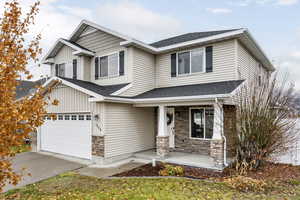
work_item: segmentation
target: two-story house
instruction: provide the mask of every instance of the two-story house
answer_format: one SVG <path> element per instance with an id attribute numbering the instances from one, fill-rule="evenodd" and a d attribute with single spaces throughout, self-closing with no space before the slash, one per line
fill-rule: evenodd
<path id="1" fill-rule="evenodd" d="M 213 168 L 222 168 L 229 162 L 228 158 L 232 155 L 231 148 L 234 138 L 236 129 L 235 120 L 235 105 L 231 100 L 238 88 L 249 80 L 258 78 L 260 80 L 269 75 L 275 69 L 247 29 L 239 29 L 189 33 L 148 44 L 85 20 L 83 20 L 68 39 L 59 39 L 44 58 L 44 63 L 50 65 L 52 78 L 46 82 L 44 86 L 54 88 L 47 96 L 60 101 L 58 106 L 49 105 L 47 109 L 48 113 L 57 114 L 57 120 L 52 120 L 47 116 L 44 124 L 38 131 L 38 150 L 47 151 L 96 161 L 103 164 L 109 163 L 134 156 L 141 158 L 153 159 L 154 158 L 176 163 Z"/>

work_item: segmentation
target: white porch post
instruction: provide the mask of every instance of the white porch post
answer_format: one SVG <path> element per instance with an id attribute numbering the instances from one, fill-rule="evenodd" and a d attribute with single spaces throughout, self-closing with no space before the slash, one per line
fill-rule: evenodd
<path id="1" fill-rule="evenodd" d="M 167 126 L 166 117 L 166 107 L 161 105 L 158 108 L 158 136 L 160 137 L 164 137 L 168 136 Z"/>
<path id="2" fill-rule="evenodd" d="M 214 116 L 213 135 L 213 139 L 211 142 L 211 147 L 210 145 L 211 150 L 210 154 L 214 160 L 215 164 L 215 166 L 221 169 L 224 167 L 224 141 L 222 136 L 223 132 L 224 122 L 223 112 L 223 108 L 222 104 L 219 104 L 217 100 L 216 101 L 214 104 Z"/>
<path id="3" fill-rule="evenodd" d="M 223 120 L 223 112 L 222 105 L 221 105 L 217 103 L 215 103 L 214 106 L 214 117 L 213 134 L 213 139 L 216 140 L 222 140 L 223 124 L 224 123 Z"/>
<path id="4" fill-rule="evenodd" d="M 158 126 L 157 145 L 157 155 L 161 157 L 165 157 L 169 152 L 169 135 L 167 130 L 166 111 L 166 107 L 161 105 L 159 105 L 158 110 Z"/>

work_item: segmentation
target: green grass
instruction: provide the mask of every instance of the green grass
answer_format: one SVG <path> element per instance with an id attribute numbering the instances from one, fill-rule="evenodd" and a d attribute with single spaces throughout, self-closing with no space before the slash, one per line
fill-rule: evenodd
<path id="1" fill-rule="evenodd" d="M 20 153 L 27 152 L 31 150 L 31 148 L 29 144 L 22 144 L 24 145 L 12 147 L 12 151 L 15 153 Z"/>
<path id="2" fill-rule="evenodd" d="M 0 194 L 0 199 L 23 200 L 29 199 L 34 200 L 42 200 L 59 199 L 63 200 L 67 199 L 74 200 L 80 199 L 87 200 L 107 200 L 172 200 L 177 199 L 181 200 L 212 199 L 257 199 L 261 200 L 268 199 L 300 199 L 300 187 L 291 185 L 290 187 L 279 187 L 265 194 L 249 193 L 242 193 L 228 187 L 225 184 L 199 180 L 191 180 L 180 178 L 156 179 L 153 178 L 149 179 L 139 179 L 135 178 L 131 179 L 100 179 L 78 175 L 74 173 L 66 173 L 35 184 L 29 185 L 20 189 L 13 190 L 3 194 Z"/>

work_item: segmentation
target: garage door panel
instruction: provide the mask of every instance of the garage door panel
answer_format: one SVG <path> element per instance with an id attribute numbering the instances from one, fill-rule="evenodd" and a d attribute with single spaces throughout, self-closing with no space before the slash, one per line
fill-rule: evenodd
<path id="1" fill-rule="evenodd" d="M 46 151 L 63 154 L 71 156 L 83 158 L 87 159 L 91 159 L 91 120 L 46 120 L 44 124 L 41 128 L 41 149 Z M 78 119 L 78 114 L 76 118 Z"/>

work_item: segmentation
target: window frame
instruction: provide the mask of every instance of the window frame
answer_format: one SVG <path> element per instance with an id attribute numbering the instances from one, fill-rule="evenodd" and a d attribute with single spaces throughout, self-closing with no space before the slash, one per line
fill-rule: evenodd
<path id="1" fill-rule="evenodd" d="M 68 63 L 57 63 L 57 68 L 58 72 L 56 72 L 56 66 L 55 69 L 55 76 L 57 74 L 58 77 L 62 77 L 66 77 L 66 64 Z M 60 74 L 61 68 L 60 70 L 61 66 L 64 66 L 64 75 L 62 76 Z"/>
<path id="2" fill-rule="evenodd" d="M 206 73 L 206 47 L 201 47 L 199 48 L 195 48 L 193 49 L 180 51 L 176 52 L 176 77 L 171 77 L 173 78 L 185 76 L 190 76 L 190 75 Z M 201 50 L 203 53 L 203 70 L 200 72 L 192 72 L 192 51 L 196 51 L 194 50 Z M 179 58 L 179 54 L 182 53 L 186 53 L 189 52 L 190 65 L 189 69 L 189 73 L 179 74 L 179 62 L 178 64 Z"/>
<path id="3" fill-rule="evenodd" d="M 99 56 L 97 56 L 99 61 L 98 62 L 98 70 L 99 72 L 98 79 L 95 80 L 103 79 L 107 79 L 110 78 L 119 77 L 120 75 L 120 52 L 123 51 L 124 51 L 124 66 L 125 64 L 125 50 L 120 50 L 122 51 L 118 51 L 111 53 Z M 110 64 L 110 59 L 109 55 L 110 56 L 115 54 L 117 54 L 117 58 L 118 62 L 117 60 L 118 65 L 117 70 L 117 74 L 115 75 L 110 76 L 109 73 L 110 75 L 110 67 L 109 62 Z M 108 61 L 108 67 L 107 76 L 101 76 L 101 61 L 100 63 L 101 58 L 103 58 L 104 57 L 108 57 L 107 59 Z"/>
<path id="4" fill-rule="evenodd" d="M 214 112 L 214 107 L 190 107 L 189 110 L 189 139 L 194 140 L 213 140 L 213 136 L 212 134 L 212 138 L 206 138 L 206 120 L 205 109 L 212 109 Z M 202 109 L 204 114 L 203 120 L 204 122 L 204 135 L 203 133 L 204 137 L 202 138 L 200 138 L 192 137 L 192 127 L 191 122 L 192 124 L 191 118 L 192 120 L 191 111 L 194 110 L 200 110 L 198 109 Z M 213 127 L 214 129 L 214 125 L 213 123 Z"/>

